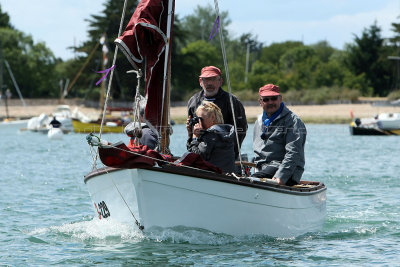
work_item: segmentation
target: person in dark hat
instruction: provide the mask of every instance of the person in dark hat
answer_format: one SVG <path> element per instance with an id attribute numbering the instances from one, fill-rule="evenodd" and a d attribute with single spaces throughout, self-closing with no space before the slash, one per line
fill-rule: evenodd
<path id="1" fill-rule="evenodd" d="M 220 69 L 214 66 L 207 66 L 202 69 L 199 78 L 200 87 L 203 89 L 191 97 L 188 102 L 188 119 L 186 124 L 189 135 L 187 145 L 191 143 L 193 123 L 190 123 L 191 119 L 195 117 L 196 109 L 201 105 L 204 100 L 211 102 L 218 106 L 221 110 L 225 124 L 234 125 L 234 118 L 231 107 L 229 94 L 221 88 L 223 81 Z M 232 95 L 233 106 L 240 147 L 245 137 L 248 126 L 244 107 L 240 101 L 236 96 Z M 236 137 L 234 149 L 235 153 L 235 158 L 238 159 L 239 151 L 237 146 Z"/>
<path id="2" fill-rule="evenodd" d="M 267 84 L 259 89 L 259 104 L 263 109 L 263 113 L 259 115 L 254 127 L 253 144 L 253 149 L 256 155 L 254 160 L 257 172 L 252 175 L 253 177 L 264 178 L 271 178 L 277 181 L 278 184 L 287 185 L 291 186 L 299 183 L 304 170 L 305 160 L 304 153 L 304 149 L 306 138 L 306 127 L 299 117 L 287 108 L 282 100 L 279 86 L 272 84 Z"/>

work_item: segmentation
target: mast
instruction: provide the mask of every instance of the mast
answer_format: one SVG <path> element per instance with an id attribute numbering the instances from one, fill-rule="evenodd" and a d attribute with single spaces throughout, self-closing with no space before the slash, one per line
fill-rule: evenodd
<path id="1" fill-rule="evenodd" d="M 104 35 L 100 38 L 100 43 L 102 46 L 102 54 L 103 52 L 102 63 L 103 68 L 105 71 L 108 61 L 108 56 L 107 58 L 108 50 L 106 43 L 106 34 L 102 34 Z M 99 109 L 103 109 L 104 105 L 105 90 L 106 80 L 108 78 L 105 78 L 101 83 L 99 106 Z"/>
<path id="2" fill-rule="evenodd" d="M 9 118 L 8 106 L 8 102 L 9 90 L 7 90 L 4 94 L 3 89 L 3 61 L 2 48 L 0 45 L 0 92 L 2 96 L 4 99 L 5 102 L 6 116 L 7 121 Z"/>
<path id="3" fill-rule="evenodd" d="M 167 42 L 165 52 L 164 69 L 163 92 L 163 100 L 161 112 L 162 112 L 161 131 L 160 130 L 161 136 L 161 153 L 165 153 L 169 150 L 170 122 L 170 92 L 171 70 L 171 38 L 174 8 L 175 0 L 169 0 L 168 3 L 168 8 L 167 31 Z"/>
<path id="4" fill-rule="evenodd" d="M 26 104 L 21 93 L 18 85 L 13 74 L 10 66 L 7 60 L 4 59 L 4 62 L 9 72 L 11 78 L 13 82 L 15 89 L 16 89 L 22 103 L 23 103 L 24 107 L 26 107 Z"/>
<path id="5" fill-rule="evenodd" d="M 2 52 L 1 41 L 0 43 L 0 93 L 3 94 L 3 59 Z"/>
<path id="6" fill-rule="evenodd" d="M 248 81 L 248 76 L 249 62 L 249 58 L 250 44 L 247 44 L 246 57 L 245 73 L 244 83 L 245 81 L 246 85 Z"/>
<path id="7" fill-rule="evenodd" d="M 62 104 L 64 103 L 64 99 L 68 94 L 71 89 L 80 76 L 94 54 L 100 44 L 100 42 L 96 42 L 96 44 L 92 51 L 91 51 L 89 55 L 84 63 L 81 68 L 75 76 L 71 83 L 68 85 L 67 83 L 65 86 L 64 92 L 62 92 L 61 91 L 59 103 Z M 60 90 L 62 91 L 62 89 Z"/>

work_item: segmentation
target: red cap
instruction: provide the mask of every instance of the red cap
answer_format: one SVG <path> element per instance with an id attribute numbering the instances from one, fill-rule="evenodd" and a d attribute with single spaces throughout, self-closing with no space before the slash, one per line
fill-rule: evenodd
<path id="1" fill-rule="evenodd" d="M 259 95 L 262 96 L 275 96 L 280 95 L 280 88 L 277 86 L 273 84 L 269 84 L 265 85 L 259 89 Z"/>
<path id="2" fill-rule="evenodd" d="M 207 66 L 203 68 L 202 67 L 200 78 L 205 78 L 210 77 L 221 76 L 221 72 L 220 69 L 214 66 Z"/>

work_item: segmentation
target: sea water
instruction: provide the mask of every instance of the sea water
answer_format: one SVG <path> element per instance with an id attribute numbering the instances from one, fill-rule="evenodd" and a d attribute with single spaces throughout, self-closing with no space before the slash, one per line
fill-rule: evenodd
<path id="1" fill-rule="evenodd" d="M 46 266 L 51 265 L 64 266 L 143 266 L 147 265 L 162 266 L 265 266 L 269 265 L 286 266 L 400 266 L 400 136 L 351 136 L 347 125 L 307 125 L 308 132 L 306 144 L 306 169 L 302 179 L 320 181 L 327 185 L 327 214 L 324 227 L 321 232 L 310 233 L 294 238 L 273 238 L 266 236 L 251 236 L 237 237 L 210 232 L 205 230 L 185 228 L 161 229 L 148 233 L 141 233 L 135 225 L 124 225 L 112 220 L 98 220 L 82 177 L 92 168 L 93 158 L 84 135 L 72 133 L 65 135 L 63 140 L 49 140 L 45 134 L 19 131 L 18 126 L 7 125 L 0 127 L 0 266 Z M 171 141 L 172 152 L 178 156 L 185 151 L 185 125 L 175 125 Z M 241 151 L 252 157 L 252 126 L 250 126 Z M 128 142 L 128 138 L 122 134 L 104 134 L 102 138 L 115 142 L 120 140 Z"/>

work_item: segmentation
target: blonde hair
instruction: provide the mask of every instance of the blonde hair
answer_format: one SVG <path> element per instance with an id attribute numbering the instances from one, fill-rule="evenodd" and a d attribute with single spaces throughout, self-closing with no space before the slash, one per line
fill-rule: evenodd
<path id="1" fill-rule="evenodd" d="M 204 110 L 207 114 L 208 117 L 210 117 L 212 113 L 213 114 L 215 115 L 215 119 L 214 123 L 217 124 L 223 124 L 224 122 L 223 116 L 221 110 L 218 106 L 211 102 L 207 101 L 203 101 L 201 105 L 196 109 L 196 113 L 200 110 Z"/>

